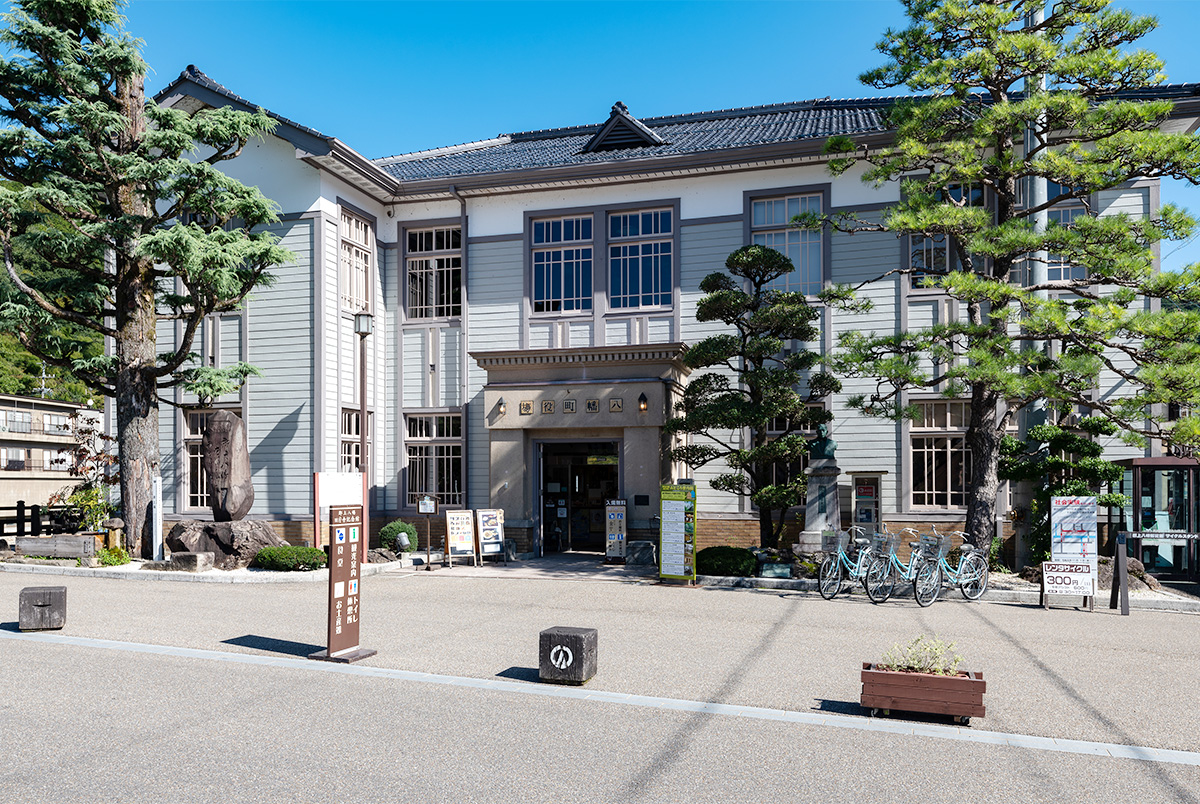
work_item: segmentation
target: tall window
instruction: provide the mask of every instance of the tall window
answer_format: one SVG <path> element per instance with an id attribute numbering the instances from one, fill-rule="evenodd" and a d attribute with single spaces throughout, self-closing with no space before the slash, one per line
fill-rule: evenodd
<path id="1" fill-rule="evenodd" d="M 970 415 L 970 403 L 957 401 L 928 401 L 916 403 L 921 413 L 912 423 L 912 506 L 942 507 L 965 507 L 967 503 L 967 486 L 971 479 L 970 452 L 966 445 L 965 435 Z"/>
<path id="2" fill-rule="evenodd" d="M 186 490 L 186 506 L 190 509 L 201 509 L 210 507 L 210 502 L 206 474 L 203 467 L 203 448 L 202 441 L 208 420 L 214 411 L 208 410 L 190 410 L 185 413 Z"/>
<path id="3" fill-rule="evenodd" d="M 941 276 L 963 267 L 952 247 L 952 241 L 947 235 L 939 233 L 930 235 L 914 234 L 908 236 L 910 280 L 912 287 L 918 288 L 926 286 L 925 278 L 932 276 Z M 945 190 L 948 200 L 959 205 L 969 207 L 985 207 L 986 197 L 983 187 L 978 185 L 951 185 Z M 977 262 L 982 257 L 973 257 L 973 262 Z"/>
<path id="4" fill-rule="evenodd" d="M 1086 280 L 1088 272 L 1086 267 L 1072 264 L 1064 255 L 1051 253 L 1047 259 L 1047 281 L 1059 281 Z M 1082 204 L 1067 204 L 1051 208 L 1048 212 L 1049 221 L 1053 224 L 1068 228 L 1072 226 L 1077 218 L 1083 218 L 1086 214 L 1086 210 Z"/>
<path id="5" fill-rule="evenodd" d="M 643 211 L 614 213 L 609 215 L 609 263 L 610 273 L 609 304 L 612 309 L 621 309 L 671 305 L 673 298 L 673 239 L 672 210 Z"/>
<path id="6" fill-rule="evenodd" d="M 373 240 L 369 222 L 343 210 L 340 219 L 341 260 L 340 283 L 341 307 L 355 311 L 366 311 L 369 307 L 369 286 L 368 279 L 371 268 Z"/>
<path id="7" fill-rule="evenodd" d="M 591 215 L 533 221 L 532 237 L 532 271 L 533 313 L 564 313 L 588 311 L 592 310 L 593 222 Z"/>
<path id="8" fill-rule="evenodd" d="M 462 278 L 461 231 L 460 227 L 444 227 L 407 232 L 408 318 L 445 318 L 462 316 Z"/>
<path id="9" fill-rule="evenodd" d="M 462 439 L 461 418 L 460 414 L 420 414 L 406 416 L 408 469 L 406 502 L 410 506 L 415 506 L 419 498 L 426 494 L 433 496 L 444 506 L 462 506 Z"/>
<path id="10" fill-rule="evenodd" d="M 818 229 L 802 230 L 791 227 L 789 222 L 797 215 L 808 212 L 821 212 L 821 195 L 796 195 L 751 201 L 751 243 L 771 247 L 784 254 L 792 261 L 795 270 L 775 281 L 772 286 L 777 290 L 815 295 L 823 289 L 823 278 L 822 232 Z"/>
<path id="11" fill-rule="evenodd" d="M 340 454 L 339 471 L 350 473 L 361 471 L 360 451 L 361 445 L 361 411 L 357 409 L 343 409 L 341 413 L 340 438 Z M 367 412 L 367 459 L 370 460 L 371 438 L 371 427 L 373 423 L 373 413 Z"/>

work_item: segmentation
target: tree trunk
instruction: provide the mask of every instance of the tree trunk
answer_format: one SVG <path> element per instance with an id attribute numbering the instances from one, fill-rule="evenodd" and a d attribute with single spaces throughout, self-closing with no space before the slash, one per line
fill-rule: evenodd
<path id="1" fill-rule="evenodd" d="M 760 509 L 759 514 L 760 536 L 760 547 L 764 549 L 775 549 L 778 545 L 778 535 L 774 526 L 773 515 L 775 511 L 768 509 Z"/>
<path id="2" fill-rule="evenodd" d="M 984 551 L 990 551 L 995 525 L 996 502 L 999 485 L 998 470 L 1001 441 L 998 410 L 999 396 L 981 385 L 973 386 L 971 405 L 971 418 L 966 440 L 971 456 L 971 480 L 966 486 L 968 501 L 965 530 L 972 544 Z"/>

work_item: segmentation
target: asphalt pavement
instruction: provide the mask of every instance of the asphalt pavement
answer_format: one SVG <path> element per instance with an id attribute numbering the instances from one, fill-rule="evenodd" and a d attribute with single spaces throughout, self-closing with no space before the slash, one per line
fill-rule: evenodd
<path id="1" fill-rule="evenodd" d="M 668 587 L 647 579 L 559 570 L 488 576 L 404 570 L 363 578 L 361 643 L 379 654 L 352 666 L 335 666 L 302 658 L 324 644 L 325 588 L 321 583 L 199 584 L 0 574 L 0 735 L 10 761 L 0 767 L 0 801 L 732 801 L 1063 801 L 1200 801 L 1200 734 L 1195 726 L 1200 682 L 1200 615 L 1136 610 L 1132 615 L 996 603 L 940 602 L 924 610 L 908 599 L 875 606 L 859 595 L 824 601 L 813 591 Z M 955 641 L 965 667 L 985 673 L 987 714 L 962 729 L 939 717 L 870 718 L 858 705 L 860 665 L 923 632 Z M 599 629 L 599 672 L 584 688 L 560 688 L 537 682 L 537 635 L 555 624 Z M 46 635 L 16 633 L 19 589 L 51 583 L 68 589 L 67 626 Z"/>

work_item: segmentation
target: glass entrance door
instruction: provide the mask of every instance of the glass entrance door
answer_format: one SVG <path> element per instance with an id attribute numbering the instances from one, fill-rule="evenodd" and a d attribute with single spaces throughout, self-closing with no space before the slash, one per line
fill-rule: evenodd
<path id="1" fill-rule="evenodd" d="M 603 552 L 605 545 L 605 499 L 619 497 L 619 462 L 618 441 L 604 442 L 544 443 L 542 447 L 541 498 L 543 549 L 548 552 L 578 551 Z"/>

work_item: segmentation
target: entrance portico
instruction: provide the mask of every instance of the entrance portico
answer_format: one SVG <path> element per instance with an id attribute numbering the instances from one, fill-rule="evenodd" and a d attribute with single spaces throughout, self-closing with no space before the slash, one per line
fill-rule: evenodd
<path id="1" fill-rule="evenodd" d="M 656 345 L 545 350 L 513 350 L 470 353 L 488 377 L 483 390 L 484 417 L 489 433 L 489 498 L 491 506 L 505 510 L 506 534 L 517 541 L 519 552 L 542 554 L 548 551 L 603 550 L 603 507 L 606 499 L 627 499 L 631 538 L 648 538 L 659 509 L 659 486 L 673 476 L 671 462 L 664 457 L 663 429 L 689 370 L 682 363 L 682 343 Z"/>

